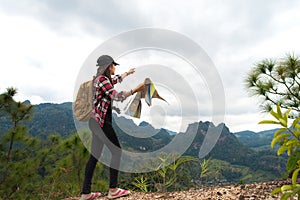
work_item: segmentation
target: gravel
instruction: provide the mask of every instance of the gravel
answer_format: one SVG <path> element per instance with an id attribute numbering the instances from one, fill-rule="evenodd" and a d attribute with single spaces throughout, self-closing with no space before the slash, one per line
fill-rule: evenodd
<path id="1" fill-rule="evenodd" d="M 239 185 L 218 186 L 214 187 L 203 188 L 195 189 L 191 189 L 187 191 L 181 191 L 161 193 L 162 192 L 150 192 L 146 193 L 142 192 L 133 192 L 129 196 L 118 198 L 120 200 L 160 200 L 164 199 L 181 200 L 243 200 L 259 200 L 257 199 L 267 200 L 280 199 L 280 195 L 271 196 L 272 190 L 285 184 L 290 184 L 292 180 L 288 179 L 286 180 L 282 180 L 260 183 L 255 183 Z M 105 193 L 101 193 L 101 197 L 97 200 L 109 200 L 106 196 L 108 192 L 103 192 Z M 79 197 L 70 197 L 63 200 L 79 200 Z"/>

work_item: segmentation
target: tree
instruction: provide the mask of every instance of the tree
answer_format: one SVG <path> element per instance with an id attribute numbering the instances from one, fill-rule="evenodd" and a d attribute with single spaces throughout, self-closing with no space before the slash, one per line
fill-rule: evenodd
<path id="1" fill-rule="evenodd" d="M 0 111 L 12 101 L 13 101 L 13 97 L 17 92 L 17 90 L 16 89 L 11 87 L 12 88 L 7 88 L 7 91 L 4 93 L 0 95 Z"/>
<path id="2" fill-rule="evenodd" d="M 278 156 L 286 153 L 289 158 L 287 162 L 287 168 L 288 172 L 292 174 L 292 184 L 287 184 L 277 188 L 272 191 L 272 195 L 282 193 L 282 195 L 280 199 L 285 200 L 291 197 L 297 196 L 300 200 L 300 185 L 297 180 L 299 176 L 300 166 L 300 118 L 295 118 L 291 126 L 289 126 L 288 117 L 291 110 L 292 109 L 288 109 L 284 114 L 281 109 L 278 103 L 276 111 L 272 110 L 271 109 L 270 113 L 276 120 L 264 120 L 258 123 L 263 124 L 277 124 L 283 127 L 279 129 L 274 133 L 274 137 L 271 143 L 271 147 L 274 149 L 275 145 L 279 145 L 277 152 Z"/>
<path id="3" fill-rule="evenodd" d="M 5 142 L 9 142 L 9 146 L 7 152 L 7 157 L 6 155 L 7 162 L 11 162 L 11 156 L 13 148 L 13 145 L 15 141 L 20 141 L 28 139 L 27 137 L 26 139 L 27 130 L 26 132 L 26 127 L 20 124 L 22 121 L 26 121 L 30 119 L 31 118 L 33 113 L 32 110 L 32 105 L 27 105 L 23 103 L 19 102 L 16 102 L 13 98 L 13 97 L 16 93 L 16 89 L 12 88 L 8 88 L 6 92 L 0 95 L 0 100 L 1 104 L 0 105 L 1 111 L 5 113 L 10 118 L 12 126 L 10 130 L 8 130 L 6 134 L 3 138 Z"/>
<path id="4" fill-rule="evenodd" d="M 246 81 L 247 87 L 252 94 L 261 97 L 262 101 L 261 107 L 263 111 L 268 112 L 276 119 L 274 120 L 264 120 L 259 123 L 262 124 L 277 124 L 283 127 L 274 132 L 274 137 L 271 143 L 271 147 L 274 148 L 277 144 L 279 147 L 277 151 L 278 156 L 287 152 L 288 160 L 286 165 L 288 172 L 292 174 L 292 184 L 284 185 L 276 189 L 271 193 L 274 194 L 283 193 L 280 199 L 287 199 L 290 197 L 297 196 L 300 200 L 300 186 L 297 182 L 297 178 L 300 170 L 300 124 L 299 126 L 300 118 L 300 59 L 293 54 L 289 54 L 282 58 L 278 61 L 266 59 L 257 64 L 255 68 L 249 73 Z M 291 126 L 288 122 L 288 118 L 295 118 Z M 282 112 L 281 108 L 286 109 L 286 112 Z"/>
<path id="5" fill-rule="evenodd" d="M 258 63 L 256 65 L 249 73 L 245 81 L 246 82 L 246 86 L 252 96 L 256 96 L 261 97 L 262 102 L 261 107 L 263 112 L 268 112 L 274 108 L 280 102 L 281 107 L 285 109 L 291 108 L 292 110 L 290 116 L 294 118 L 299 116 L 300 106 L 300 58 L 292 54 L 287 54 L 286 56 L 276 61 L 271 59 L 265 59 Z"/>
<path id="6" fill-rule="evenodd" d="M 18 90 L 9 87 L 6 92 L 0 94 L 0 119 L 5 121 L 5 132 L 1 133 L 0 142 L 0 199 L 61 199 L 67 196 L 73 196 L 77 195 L 81 188 L 82 180 L 84 173 L 84 168 L 89 155 L 88 151 L 82 143 L 78 134 L 86 138 L 89 132 L 81 132 L 77 134 L 73 133 L 69 137 L 62 139 L 60 134 L 50 134 L 46 139 L 42 140 L 29 136 L 26 122 L 32 119 L 33 111 L 33 106 L 28 104 L 15 101 L 14 96 Z M 108 190 L 107 183 L 103 178 L 103 164 L 98 164 L 95 173 L 95 177 L 93 182 L 93 186 L 100 190 Z M 40 135 L 39 131 L 34 135 Z M 48 110 L 43 110 L 43 112 L 48 112 Z"/>
<path id="7" fill-rule="evenodd" d="M 25 191 L 29 192 L 35 190 L 31 182 L 34 178 L 37 178 L 36 171 L 39 161 L 39 160 L 35 158 L 35 148 L 38 141 L 28 135 L 27 127 L 22 124 L 22 122 L 30 120 L 33 113 L 32 105 L 14 101 L 13 97 L 16 93 L 16 89 L 12 88 L 8 88 L 6 92 L 0 95 L 0 111 L 1 115 L 9 120 L 10 128 L 5 132 L 0 141 L 0 175 L 1 173 L 0 182 L 0 196 L 6 199 L 25 197 L 27 196 L 21 194 Z"/>

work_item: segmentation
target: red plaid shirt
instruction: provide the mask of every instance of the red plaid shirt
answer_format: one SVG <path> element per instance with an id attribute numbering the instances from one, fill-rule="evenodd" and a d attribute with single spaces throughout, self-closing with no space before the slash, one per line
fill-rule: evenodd
<path id="1" fill-rule="evenodd" d="M 101 75 L 94 79 L 94 88 L 95 94 L 93 100 L 93 110 L 92 114 L 96 120 L 100 125 L 102 127 L 104 126 L 105 118 L 108 108 L 112 101 L 113 100 L 117 101 L 121 101 L 121 102 L 126 99 L 124 92 L 125 91 L 117 92 L 114 88 L 114 84 L 122 82 L 122 78 L 119 74 L 112 78 L 113 84 L 111 84 L 111 83 L 107 77 Z"/>

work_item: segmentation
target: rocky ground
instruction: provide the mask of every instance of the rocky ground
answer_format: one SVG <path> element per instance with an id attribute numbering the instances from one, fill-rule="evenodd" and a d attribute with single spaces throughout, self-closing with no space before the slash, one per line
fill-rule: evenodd
<path id="1" fill-rule="evenodd" d="M 192 189 L 188 191 L 184 191 L 161 193 L 151 193 L 133 192 L 130 196 L 119 198 L 119 200 L 153 200 L 157 199 L 159 200 L 163 199 L 182 200 L 227 200 L 256 200 L 260 199 L 267 200 L 276 199 L 280 199 L 280 195 L 272 196 L 271 193 L 272 190 L 285 184 L 288 184 L 292 181 L 288 180 L 282 180 L 278 181 L 267 182 L 258 184 L 253 183 L 251 184 L 237 185 L 219 186 L 200 189 Z M 102 196 L 97 200 L 107 200 L 106 195 L 108 193 L 102 193 Z M 79 200 L 79 197 L 70 197 L 63 200 Z"/>

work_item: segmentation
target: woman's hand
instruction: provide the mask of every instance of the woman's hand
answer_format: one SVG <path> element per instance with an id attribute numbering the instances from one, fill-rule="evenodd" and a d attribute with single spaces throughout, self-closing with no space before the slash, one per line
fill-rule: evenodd
<path id="1" fill-rule="evenodd" d="M 131 68 L 129 71 L 122 74 L 121 75 L 122 79 L 123 79 L 131 74 L 133 74 L 135 72 L 135 68 Z"/>
<path id="2" fill-rule="evenodd" d="M 144 91 L 145 87 L 145 82 L 141 82 L 143 83 L 138 84 L 135 88 L 130 90 L 126 92 L 125 93 L 126 98 L 131 95 L 132 95 L 137 92 L 142 91 Z"/>
<path id="3" fill-rule="evenodd" d="M 135 72 L 135 68 L 131 68 L 127 73 L 127 75 L 133 74 Z"/>
<path id="4" fill-rule="evenodd" d="M 144 91 L 145 87 L 145 83 L 143 82 L 139 84 L 133 89 L 133 93 L 139 92 L 140 91 Z"/>

